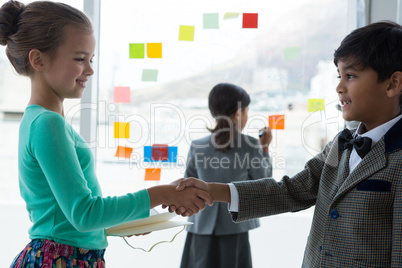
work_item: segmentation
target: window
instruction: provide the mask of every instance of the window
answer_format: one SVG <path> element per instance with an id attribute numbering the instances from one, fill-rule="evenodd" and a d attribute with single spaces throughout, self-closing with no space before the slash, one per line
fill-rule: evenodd
<path id="1" fill-rule="evenodd" d="M 303 167 L 305 162 L 319 151 L 345 125 L 336 107 L 337 97 L 335 91 L 337 73 L 332 61 L 332 54 L 346 34 L 355 27 L 356 1 L 317 0 L 301 1 L 294 0 L 282 1 L 191 1 L 143 1 L 116 0 L 100 2 L 100 37 L 98 41 L 99 54 L 94 59 L 99 65 L 99 71 L 92 81 L 94 90 L 98 89 L 98 101 L 91 100 L 84 104 L 77 100 L 67 100 L 65 109 L 67 117 L 77 131 L 95 131 L 92 122 L 83 121 L 80 113 L 82 109 L 96 110 L 97 138 L 87 140 L 96 151 L 97 171 L 104 195 L 124 194 L 155 185 L 167 183 L 183 176 L 187 154 L 191 140 L 207 135 L 206 126 L 212 127 L 214 122 L 207 109 L 207 96 L 213 85 L 222 82 L 230 82 L 243 87 L 251 96 L 249 119 L 244 133 L 257 137 L 259 128 L 268 125 L 268 116 L 285 115 L 285 130 L 273 130 L 274 139 L 270 149 L 274 170 L 274 177 L 279 180 L 284 174 L 293 175 Z M 19 122 L 29 98 L 29 80 L 15 75 L 4 53 L 4 47 L 0 47 L 0 170 L 0 207 L 7 209 L 14 203 L 18 204 L 18 213 L 25 213 L 18 189 L 17 155 Z M 284 222 L 279 218 L 262 219 L 262 227 L 250 233 L 253 252 L 253 261 L 256 267 L 266 267 L 266 247 L 273 253 L 270 267 L 284 266 L 282 255 L 284 246 L 296 256 L 285 265 L 291 267 L 300 265 L 312 214 L 306 211 L 300 218 L 291 218 L 302 230 L 290 227 L 287 231 L 299 237 L 290 243 L 272 232 L 270 226 L 286 227 L 289 222 Z M 115 239 L 111 239 L 107 257 L 109 265 L 118 267 L 122 254 L 133 255 L 138 262 L 157 267 L 162 259 L 169 260 L 173 267 L 178 267 L 185 235 L 180 235 L 167 249 L 141 256 Z M 144 145 L 165 144 L 177 148 L 177 162 L 144 162 Z M 161 181 L 144 181 L 146 168 L 161 168 Z M 129 136 L 122 138 L 115 138 L 115 123 L 129 123 Z M 134 239 L 140 244 L 157 243 L 163 234 Z M 83 9 L 91 0 L 63 0 L 68 4 Z M 115 156 L 119 146 L 132 148 L 129 158 Z M 27 239 L 26 233 L 22 231 L 14 252 L 19 250 Z M 259 248 L 266 239 L 274 242 Z M 94 10 L 95 20 L 99 19 L 99 14 Z M 23 228 L 29 228 L 29 222 Z M 281 265 L 275 262 L 281 260 Z"/>

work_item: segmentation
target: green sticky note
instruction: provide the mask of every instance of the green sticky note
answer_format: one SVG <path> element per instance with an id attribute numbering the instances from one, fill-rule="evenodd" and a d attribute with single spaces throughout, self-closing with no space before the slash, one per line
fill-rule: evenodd
<path id="1" fill-rule="evenodd" d="M 235 13 L 227 12 L 226 14 L 225 12 L 223 19 L 229 19 L 238 18 L 240 14 L 241 13 Z"/>
<path id="2" fill-rule="evenodd" d="M 308 102 L 308 112 L 311 112 L 320 111 L 325 109 L 324 105 L 325 101 L 324 99 L 309 99 Z"/>
<path id="3" fill-rule="evenodd" d="M 144 43 L 130 43 L 129 46 L 129 58 L 144 58 Z"/>
<path id="4" fill-rule="evenodd" d="M 195 26 L 188 26 L 180 25 L 179 36 L 179 41 L 194 41 L 194 34 Z"/>
<path id="5" fill-rule="evenodd" d="M 151 81 L 153 82 L 157 81 L 158 74 L 158 70 L 156 69 L 143 69 L 142 76 L 142 81 L 149 82 L 147 81 Z"/>
<path id="6" fill-rule="evenodd" d="M 283 50 L 284 55 L 284 59 L 286 60 L 290 60 L 297 59 L 301 58 L 302 54 L 302 50 L 301 47 L 288 47 Z"/>
<path id="7" fill-rule="evenodd" d="M 206 29 L 219 29 L 219 14 L 217 13 L 206 13 L 204 14 L 203 15 L 203 28 Z"/>

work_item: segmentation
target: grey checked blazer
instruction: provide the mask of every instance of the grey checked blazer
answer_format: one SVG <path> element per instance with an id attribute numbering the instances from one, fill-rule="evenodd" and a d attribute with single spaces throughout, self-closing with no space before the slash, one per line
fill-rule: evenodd
<path id="1" fill-rule="evenodd" d="M 254 180 L 266 177 L 272 176 L 272 168 L 268 154 L 263 153 L 258 140 L 250 136 L 241 134 L 238 138 L 235 146 L 224 153 L 215 149 L 212 142 L 212 135 L 192 141 L 188 156 L 185 177 L 194 177 L 209 182 L 217 182 L 228 183 L 234 181 Z M 232 220 L 226 203 L 221 203 L 217 202 L 211 207 L 207 206 L 203 211 L 187 219 L 194 224 L 187 227 L 187 230 L 192 233 L 206 235 L 223 235 L 241 233 L 260 226 L 259 220 L 255 219 L 236 224 Z"/>
<path id="2" fill-rule="evenodd" d="M 233 220 L 237 222 L 270 215 L 301 210 L 316 205 L 313 220 L 304 255 L 303 267 L 402 267 L 402 130 L 402 120 L 399 120 L 373 147 L 356 168 L 349 174 L 348 166 L 350 151 L 339 151 L 337 136 L 332 142 L 328 143 L 322 152 L 306 163 L 305 169 L 291 178 L 284 176 L 280 182 L 268 178 L 250 182 L 234 182 L 239 193 L 239 213 L 232 213 Z"/>

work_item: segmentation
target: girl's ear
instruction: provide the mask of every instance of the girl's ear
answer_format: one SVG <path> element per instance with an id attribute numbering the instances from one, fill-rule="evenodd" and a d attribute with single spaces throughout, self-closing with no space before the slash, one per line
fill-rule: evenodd
<path id="1" fill-rule="evenodd" d="M 397 71 L 393 73 L 390 78 L 390 84 L 386 92 L 387 96 L 390 97 L 400 96 L 402 91 L 402 72 L 398 71 Z"/>
<path id="2" fill-rule="evenodd" d="M 42 52 L 37 49 L 32 49 L 29 53 L 29 61 L 33 69 L 34 69 L 39 72 L 43 71 L 44 67 L 44 55 Z"/>

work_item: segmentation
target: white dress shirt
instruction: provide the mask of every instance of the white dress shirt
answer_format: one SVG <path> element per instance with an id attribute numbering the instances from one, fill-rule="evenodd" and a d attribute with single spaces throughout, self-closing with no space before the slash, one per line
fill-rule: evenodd
<path id="1" fill-rule="evenodd" d="M 365 133 L 365 127 L 363 123 L 360 123 L 357 129 L 355 138 L 356 137 L 360 136 L 364 137 L 368 137 L 372 139 L 371 149 L 385 134 L 388 130 L 402 118 L 402 114 L 393 119 Z M 231 202 L 228 206 L 229 211 L 234 212 L 238 212 L 239 202 L 239 197 L 237 189 L 233 183 L 229 183 L 230 192 L 231 196 Z M 350 156 L 349 163 L 350 174 L 362 160 L 353 147 L 353 149 Z"/>

